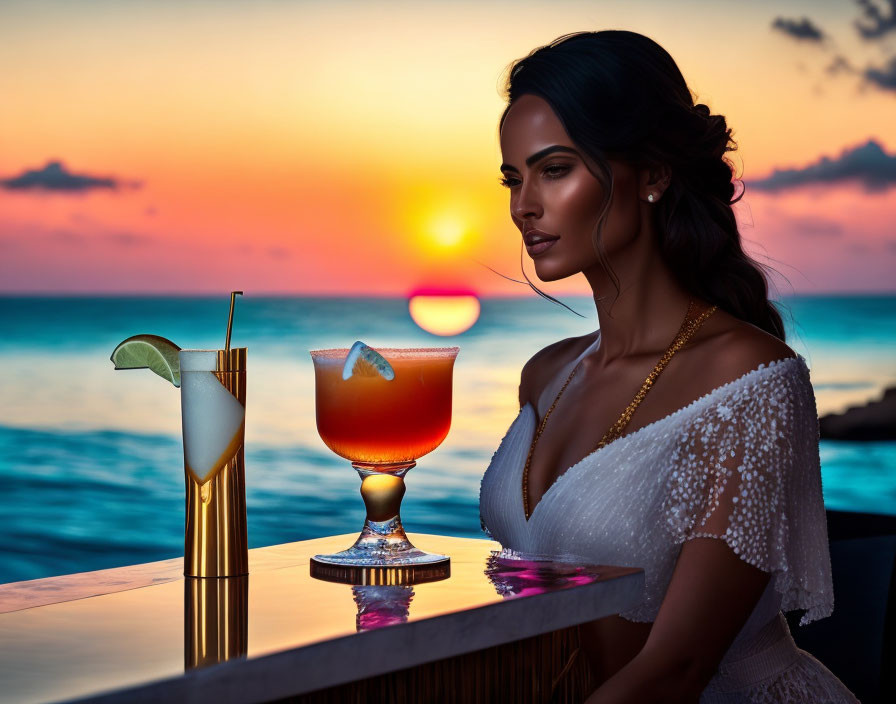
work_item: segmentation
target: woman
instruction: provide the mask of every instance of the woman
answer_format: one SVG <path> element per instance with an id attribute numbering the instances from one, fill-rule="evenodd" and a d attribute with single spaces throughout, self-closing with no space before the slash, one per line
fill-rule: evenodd
<path id="1" fill-rule="evenodd" d="M 627 612 L 580 628 L 583 646 L 599 686 L 587 702 L 856 702 L 855 698 L 820 662 L 795 647 L 780 610 L 804 609 L 803 623 L 831 614 L 833 603 L 825 519 L 820 480 L 815 402 L 805 361 L 785 344 L 782 320 L 768 299 L 764 273 L 743 253 L 731 204 L 736 201 L 732 170 L 724 155 L 734 147 L 723 117 L 695 104 L 674 60 L 654 41 L 632 32 L 610 31 L 566 35 L 513 64 L 507 83 L 508 104 L 500 123 L 503 183 L 509 189 L 511 215 L 541 281 L 553 281 L 583 272 L 593 291 L 600 323 L 597 333 L 558 342 L 537 353 L 523 368 L 519 393 L 521 409 L 482 480 L 481 509 L 484 527 L 507 549 L 526 554 L 645 568 L 646 589 L 642 601 Z"/>

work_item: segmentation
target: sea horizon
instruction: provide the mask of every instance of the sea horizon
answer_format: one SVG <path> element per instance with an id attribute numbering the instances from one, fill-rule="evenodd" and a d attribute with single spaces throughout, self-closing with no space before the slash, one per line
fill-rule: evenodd
<path id="1" fill-rule="evenodd" d="M 0 408 L 0 475 L 6 489 L 0 501 L 9 536 L 0 550 L 0 583 L 162 559 L 183 554 L 183 464 L 178 390 L 147 371 L 114 371 L 108 357 L 118 341 L 137 333 L 158 333 L 186 347 L 221 347 L 227 316 L 227 296 L 94 295 L 0 296 L 0 362 L 7 371 L 0 384 L 5 402 Z M 441 338 L 421 330 L 409 316 L 407 297 L 301 296 L 248 296 L 238 299 L 232 345 L 249 347 L 246 443 L 248 522 L 251 548 L 359 530 L 364 517 L 356 473 L 322 443 L 316 432 L 311 349 L 350 346 L 357 338 L 376 346 L 461 346 L 455 370 L 453 426 L 442 446 L 421 459 L 409 475 L 402 517 L 408 531 L 482 538 L 478 514 L 479 479 L 518 411 L 517 388 L 522 365 L 550 341 L 594 331 L 597 322 L 591 297 L 561 297 L 583 314 L 582 318 L 537 297 L 481 297 L 481 318 L 467 333 Z M 885 388 L 896 384 L 896 294 L 808 295 L 782 297 L 789 344 L 808 361 L 820 415 L 878 398 Z M 820 449 L 826 505 L 830 508 L 896 515 L 896 444 L 822 441 Z"/>
<path id="2" fill-rule="evenodd" d="M 34 291 L 0 291 L 0 299 L 41 298 L 185 298 L 204 298 L 225 299 L 229 292 L 224 290 L 194 291 L 69 291 L 36 290 Z M 412 289 L 408 292 L 335 293 L 331 292 L 244 292 L 243 295 L 254 298 L 275 299 L 293 298 L 306 299 L 406 299 L 415 293 Z M 779 301 L 794 298 L 853 298 L 858 297 L 887 298 L 896 296 L 896 289 L 891 290 L 875 290 L 813 291 L 793 293 L 775 297 L 771 296 L 768 300 Z M 516 293 L 478 293 L 470 288 L 469 295 L 474 295 L 481 300 L 506 299 L 521 300 L 532 299 L 534 293 L 529 289 Z M 561 293 L 553 295 L 561 300 L 569 299 L 579 299 L 592 300 L 591 294 L 583 293 Z M 452 295 L 449 291 L 444 295 Z"/>

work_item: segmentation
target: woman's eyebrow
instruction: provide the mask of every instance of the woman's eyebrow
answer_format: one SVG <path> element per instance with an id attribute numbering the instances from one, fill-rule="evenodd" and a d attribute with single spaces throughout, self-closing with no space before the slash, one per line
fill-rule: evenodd
<path id="1" fill-rule="evenodd" d="M 567 152 L 573 154 L 579 154 L 576 150 L 570 147 L 559 145 L 552 145 L 533 154 L 525 160 L 526 165 L 530 166 L 545 157 L 555 152 Z M 500 171 L 518 171 L 517 168 L 505 163 L 500 166 Z"/>

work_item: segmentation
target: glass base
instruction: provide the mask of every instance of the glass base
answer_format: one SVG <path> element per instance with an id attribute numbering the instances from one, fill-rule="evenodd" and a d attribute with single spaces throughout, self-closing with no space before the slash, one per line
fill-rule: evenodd
<path id="1" fill-rule="evenodd" d="M 415 547 L 406 537 L 399 516 L 386 521 L 372 521 L 368 518 L 362 531 L 355 543 L 347 549 L 333 554 L 314 556 L 311 561 L 311 576 L 326 580 L 359 585 L 406 585 L 443 579 L 450 575 L 450 557 L 443 555 L 424 552 Z"/>
<path id="2" fill-rule="evenodd" d="M 410 565 L 386 567 L 342 565 L 330 564 L 317 559 L 328 556 L 316 556 L 311 559 L 310 574 L 313 578 L 325 581 L 355 586 L 408 586 L 443 580 L 450 577 L 450 559 L 446 556 L 437 556 L 443 558 L 441 562 L 419 565 Z"/>

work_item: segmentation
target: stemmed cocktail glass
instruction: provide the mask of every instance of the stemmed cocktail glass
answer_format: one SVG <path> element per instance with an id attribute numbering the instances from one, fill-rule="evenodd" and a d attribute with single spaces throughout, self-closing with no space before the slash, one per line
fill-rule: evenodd
<path id="1" fill-rule="evenodd" d="M 448 576 L 448 556 L 427 553 L 413 546 L 405 534 L 400 517 L 400 504 L 405 491 L 404 476 L 416 464 L 416 460 L 439 446 L 448 433 L 451 418 L 453 365 L 459 348 L 378 349 L 374 351 L 359 342 L 352 349 L 354 359 L 359 345 L 374 363 L 346 364 L 349 348 L 311 351 L 315 372 L 317 429 L 325 444 L 338 455 L 349 460 L 362 479 L 361 492 L 367 511 L 364 527 L 355 543 L 345 550 L 334 554 L 315 556 L 312 560 L 312 575 L 327 579 L 357 584 L 408 584 Z"/>

